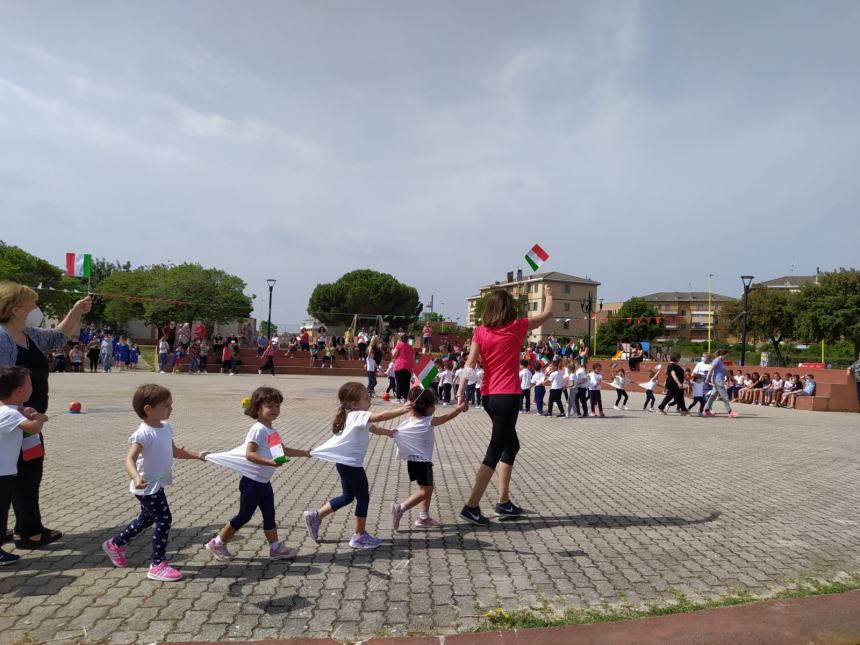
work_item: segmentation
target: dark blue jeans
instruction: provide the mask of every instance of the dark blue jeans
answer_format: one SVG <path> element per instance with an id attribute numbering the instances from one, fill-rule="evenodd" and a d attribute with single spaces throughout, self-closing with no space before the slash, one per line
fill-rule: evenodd
<path id="1" fill-rule="evenodd" d="M 336 468 L 341 480 L 343 494 L 330 500 L 331 507 L 335 511 L 357 500 L 355 512 L 355 517 L 367 517 L 369 502 L 369 484 L 364 467 L 354 467 L 336 463 Z"/>
<path id="2" fill-rule="evenodd" d="M 535 385 L 534 390 L 534 395 L 535 403 L 538 413 L 541 414 L 543 413 L 543 407 L 545 392 L 545 385 Z"/>
<path id="3" fill-rule="evenodd" d="M 273 487 L 270 482 L 262 483 L 243 476 L 239 481 L 240 501 L 240 507 L 238 513 L 230 521 L 231 527 L 237 531 L 249 522 L 258 507 L 263 517 L 263 529 L 267 531 L 276 529 Z"/>
<path id="4" fill-rule="evenodd" d="M 129 525 L 113 538 L 113 544 L 120 547 L 126 544 L 150 525 L 155 525 L 152 538 L 152 563 L 157 565 L 164 561 L 168 537 L 172 522 L 172 516 L 164 490 L 160 489 L 156 494 L 137 496 L 140 506 L 140 514 Z"/>

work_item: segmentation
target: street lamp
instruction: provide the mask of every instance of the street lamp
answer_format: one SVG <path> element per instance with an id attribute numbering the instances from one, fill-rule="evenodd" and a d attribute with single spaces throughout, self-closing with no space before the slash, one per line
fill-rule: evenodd
<path id="1" fill-rule="evenodd" d="M 587 300 L 580 300 L 580 305 L 583 312 L 587 313 L 587 332 L 588 344 L 591 345 L 591 352 L 594 353 L 596 344 L 596 337 L 592 346 L 591 332 L 592 324 L 592 316 L 594 308 L 593 292 L 589 291 Z M 602 299 L 599 300 L 599 309 L 602 310 L 603 304 Z M 596 330 L 596 324 L 595 326 L 595 332 Z"/>
<path id="2" fill-rule="evenodd" d="M 267 283 L 269 290 L 268 319 L 267 317 L 267 335 L 269 340 L 271 340 L 272 336 L 271 316 L 272 300 L 272 294 L 276 279 L 267 279 Z"/>
<path id="3" fill-rule="evenodd" d="M 748 297 L 751 284 L 754 276 L 745 275 L 741 277 L 743 283 L 744 289 L 743 319 L 742 328 L 742 347 L 740 361 L 740 366 L 745 366 L 746 343 L 747 337 L 748 304 Z"/>

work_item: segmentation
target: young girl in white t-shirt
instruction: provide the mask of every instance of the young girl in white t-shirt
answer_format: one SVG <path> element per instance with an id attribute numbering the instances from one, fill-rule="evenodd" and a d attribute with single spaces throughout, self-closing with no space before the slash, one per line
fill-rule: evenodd
<path id="1" fill-rule="evenodd" d="M 621 403 L 623 398 L 622 406 L 626 410 L 628 409 L 627 404 L 629 396 L 625 388 L 630 381 L 627 377 L 624 369 L 619 369 L 615 371 L 612 385 L 616 390 L 616 401 L 612 409 L 619 409 L 619 403 Z"/>
<path id="2" fill-rule="evenodd" d="M 591 417 L 604 417 L 602 402 L 601 385 L 603 377 L 601 371 L 601 367 L 600 363 L 594 363 L 592 370 L 588 375 L 588 383 L 589 397 L 591 408 Z"/>
<path id="3" fill-rule="evenodd" d="M 397 446 L 397 459 L 407 460 L 407 469 L 410 481 L 415 481 L 420 489 L 401 503 L 393 502 L 391 508 L 394 529 L 398 530 L 403 514 L 409 509 L 421 503 L 419 517 L 413 525 L 420 528 L 439 528 L 441 523 L 429 516 L 430 503 L 434 486 L 432 459 L 435 439 L 434 428 L 451 420 L 468 409 L 468 404 L 463 402 L 449 414 L 433 417 L 437 400 L 432 390 L 414 386 L 409 392 L 407 399 L 412 405 L 411 415 L 398 426 L 394 439 Z"/>
<path id="4" fill-rule="evenodd" d="M 245 413 L 256 421 L 247 434 L 243 445 L 233 451 L 208 456 L 209 460 L 235 469 L 242 474 L 239 484 L 240 498 L 238 513 L 224 525 L 220 532 L 205 545 L 217 560 L 230 561 L 234 557 L 226 545 L 242 527 L 246 525 L 259 507 L 263 518 L 263 531 L 267 541 L 269 558 L 273 560 L 292 558 L 297 554 L 296 549 L 285 545 L 279 540 L 275 518 L 274 493 L 270 480 L 275 470 L 287 462 L 287 457 L 310 457 L 310 451 L 289 448 L 283 445 L 281 436 L 271 427 L 280 414 L 283 396 L 279 390 L 268 387 L 260 387 L 253 392 Z M 227 460 L 236 465 L 227 464 Z"/>
<path id="5" fill-rule="evenodd" d="M 450 361 L 445 361 L 445 369 L 439 374 L 440 390 L 440 398 L 444 407 L 451 403 L 451 394 L 454 378 L 454 374 L 452 370 L 453 363 Z"/>
<path id="6" fill-rule="evenodd" d="M 341 482 L 343 491 L 341 495 L 332 499 L 317 510 L 309 510 L 303 513 L 310 537 L 318 542 L 318 535 L 321 519 L 356 500 L 355 519 L 355 531 L 349 543 L 352 548 L 369 549 L 378 547 L 381 541 L 366 532 L 366 520 L 369 502 L 369 486 L 363 463 L 369 443 L 370 434 L 392 437 L 396 431 L 379 427 L 373 424 L 401 416 L 411 410 L 411 403 L 386 412 L 369 413 L 370 401 L 365 387 L 361 383 L 349 382 L 340 387 L 338 394 L 340 407 L 332 426 L 333 436 L 322 445 L 311 450 L 311 456 L 335 463 Z"/>
<path id="7" fill-rule="evenodd" d="M 132 407 L 143 421 L 129 439 L 130 448 L 124 462 L 125 469 L 131 478 L 129 489 L 137 498 L 140 505 L 140 514 L 121 532 L 102 544 L 102 548 L 115 566 L 125 567 L 128 561 L 125 555 L 125 545 L 150 525 L 154 525 L 152 544 L 152 563 L 146 576 L 150 579 L 168 582 L 181 580 L 183 574 L 169 565 L 165 557 L 172 518 L 164 488 L 172 483 L 172 459 L 205 459 L 207 452 L 197 454 L 175 446 L 172 427 L 166 422 L 172 411 L 172 396 L 168 389 L 156 384 L 146 384 L 138 387 L 133 397 Z"/>

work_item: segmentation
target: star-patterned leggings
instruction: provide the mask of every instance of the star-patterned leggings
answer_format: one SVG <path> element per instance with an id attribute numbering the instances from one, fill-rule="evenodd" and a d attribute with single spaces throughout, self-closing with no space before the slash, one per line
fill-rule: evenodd
<path id="1" fill-rule="evenodd" d="M 140 515 L 136 518 L 112 540 L 115 546 L 123 546 L 151 525 L 155 524 L 152 540 L 152 563 L 157 565 L 164 561 L 167 543 L 172 521 L 172 516 L 163 488 L 153 495 L 137 495 L 141 508 Z"/>

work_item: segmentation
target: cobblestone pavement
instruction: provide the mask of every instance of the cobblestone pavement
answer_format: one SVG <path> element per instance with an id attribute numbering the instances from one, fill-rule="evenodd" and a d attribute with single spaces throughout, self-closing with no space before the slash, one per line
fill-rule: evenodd
<path id="1" fill-rule="evenodd" d="M 324 521 L 319 546 L 307 537 L 300 513 L 339 492 L 339 480 L 331 463 L 295 458 L 274 476 L 280 537 L 300 551 L 294 562 L 269 562 L 262 558 L 264 542 L 258 514 L 230 546 L 238 556 L 233 563 L 216 563 L 202 546 L 238 508 L 237 475 L 208 463 L 177 461 L 168 494 L 174 519 L 167 556 L 187 577 L 179 583 L 158 583 L 145 579 L 150 533 L 145 533 L 129 546 L 130 568 L 113 568 L 99 544 L 137 513 L 122 467 L 128 437 L 138 424 L 130 406 L 135 385 L 155 378 L 173 389 L 176 443 L 194 449 L 229 449 L 241 443 L 250 424 L 239 403 L 258 384 L 278 386 L 287 396 L 279 427 L 287 445 L 304 448 L 319 444 L 328 436 L 341 378 L 122 374 L 53 374 L 51 419 L 46 435 L 48 456 L 42 494 L 46 525 L 63 530 L 66 537 L 47 551 L 24 551 L 20 564 L 0 570 L 0 639 L 7 643 L 28 633 L 45 641 L 87 632 L 93 638 L 109 635 L 115 642 L 328 636 L 341 639 L 425 631 L 444 633 L 466 630 L 478 622 L 479 606 L 513 608 L 545 598 L 557 608 L 617 600 L 621 593 L 634 602 L 667 599 L 673 589 L 716 596 L 736 587 L 762 594 L 783 587 L 788 579 L 806 574 L 829 578 L 860 569 L 860 415 L 797 412 L 744 406 L 739 420 L 683 418 L 609 409 L 605 419 L 569 419 L 522 416 L 517 424 L 522 446 L 514 474 L 513 499 L 531 512 L 526 519 L 478 528 L 457 521 L 488 439 L 488 418 L 474 409 L 437 431 L 435 515 L 446 523 L 439 532 L 410 529 L 393 533 L 388 506 L 410 490 L 405 464 L 394 460 L 392 442 L 373 436 L 366 461 L 372 492 L 368 528 L 384 540 L 378 550 L 356 552 L 347 545 L 353 520 L 346 508 Z M 84 402 L 86 415 L 62 413 L 72 399 Z M 489 513 L 495 490 L 492 485 L 482 507 Z M 642 395 L 633 394 L 631 404 L 641 406 Z"/>

